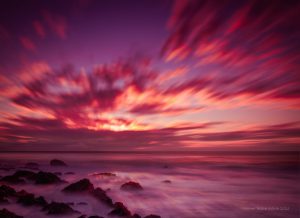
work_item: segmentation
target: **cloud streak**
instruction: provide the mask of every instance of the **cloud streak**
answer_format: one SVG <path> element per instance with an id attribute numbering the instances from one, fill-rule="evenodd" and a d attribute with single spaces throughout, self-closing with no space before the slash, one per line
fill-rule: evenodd
<path id="1" fill-rule="evenodd" d="M 163 53 L 167 56 L 167 60 L 176 59 L 185 59 L 194 58 L 199 71 L 206 66 L 218 65 L 218 72 L 208 71 L 198 76 L 198 84 L 194 80 L 181 84 L 173 89 L 190 88 L 196 91 L 205 90 L 211 98 L 222 99 L 228 99 L 243 96 L 248 96 L 259 99 L 290 101 L 294 105 L 294 100 L 299 98 L 300 77 L 299 79 L 300 57 L 299 52 L 300 44 L 298 38 L 300 37 L 299 26 L 299 13 L 300 5 L 298 1 L 226 1 L 222 2 L 200 1 L 176 1 L 171 18 L 168 23 L 170 35 L 163 48 Z"/>

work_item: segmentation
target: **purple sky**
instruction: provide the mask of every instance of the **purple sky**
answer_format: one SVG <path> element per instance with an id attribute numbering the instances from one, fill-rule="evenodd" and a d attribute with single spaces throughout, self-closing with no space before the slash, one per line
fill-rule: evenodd
<path id="1" fill-rule="evenodd" d="M 145 1 L 92 1 L 24 1 L 9 0 L 0 2 L 0 151 L 13 150 L 139 150 L 299 150 L 300 126 L 300 73 L 300 32 L 299 1 L 240 1 L 236 0 L 219 2 L 209 1 Z"/>

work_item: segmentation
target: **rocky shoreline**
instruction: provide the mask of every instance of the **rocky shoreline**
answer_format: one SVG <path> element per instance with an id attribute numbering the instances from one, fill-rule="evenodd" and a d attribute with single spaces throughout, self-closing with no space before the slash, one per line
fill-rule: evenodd
<path id="1" fill-rule="evenodd" d="M 114 201 L 111 197 L 108 196 L 107 192 L 100 187 L 95 187 L 93 183 L 87 178 L 83 178 L 70 184 L 66 181 L 60 178 L 61 172 L 52 173 L 39 170 L 39 165 L 33 162 L 29 162 L 23 167 L 27 169 L 16 170 L 13 174 L 8 174 L 0 179 L 0 205 L 4 208 L 0 210 L 0 218 L 19 218 L 23 217 L 14 211 L 10 211 L 4 207 L 5 205 L 14 204 L 18 204 L 27 207 L 34 207 L 46 214 L 54 216 L 69 215 L 74 215 L 73 218 L 102 218 L 104 217 L 93 214 L 89 215 L 83 214 L 73 208 L 74 202 L 60 202 L 54 201 L 43 196 L 39 196 L 34 193 L 29 192 L 23 189 L 21 190 L 15 190 L 11 185 L 23 184 L 42 185 L 47 185 L 66 184 L 62 190 L 57 190 L 67 194 L 73 194 L 80 199 L 80 195 L 88 195 L 110 208 L 109 212 L 107 213 L 107 217 L 141 218 L 143 217 L 138 214 L 134 214 L 127 208 L 123 202 Z M 142 191 L 143 187 L 138 183 L 133 181 L 129 181 L 120 186 L 120 190 L 132 192 Z M 68 165 L 60 160 L 55 159 L 50 161 L 50 166 L 55 167 L 65 167 Z M 98 173 L 102 176 L 112 176 L 114 177 L 118 175 L 111 173 Z M 162 216 L 151 214 L 144 217 L 145 218 L 159 218 Z M 89 203 L 83 202 L 79 202 L 83 205 L 87 205 Z M 68 174 L 71 175 L 72 171 Z"/>

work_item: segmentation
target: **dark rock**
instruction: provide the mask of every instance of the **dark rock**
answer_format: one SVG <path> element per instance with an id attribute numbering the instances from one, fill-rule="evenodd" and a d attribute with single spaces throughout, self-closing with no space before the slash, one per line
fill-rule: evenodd
<path id="1" fill-rule="evenodd" d="M 60 172 L 54 172 L 55 175 L 61 176 L 63 174 Z"/>
<path id="2" fill-rule="evenodd" d="M 36 173 L 26 170 L 18 170 L 18 171 L 13 174 L 14 175 L 9 175 L 2 178 L 1 181 L 2 181 L 15 184 L 21 183 L 25 183 L 25 180 L 22 178 L 30 179 L 28 180 L 32 179 L 32 178 L 35 174 Z"/>
<path id="3" fill-rule="evenodd" d="M 92 191 L 92 195 L 99 200 L 109 206 L 113 206 L 113 202 L 111 198 L 107 196 L 106 192 L 100 188 L 99 187 L 97 188 Z"/>
<path id="4" fill-rule="evenodd" d="M 23 183 L 25 182 L 24 178 L 28 179 L 29 180 L 35 181 L 36 184 L 50 184 L 62 182 L 62 180 L 54 174 L 53 173 L 45 172 L 39 171 L 41 172 L 36 173 L 31 171 L 25 170 L 19 170 L 12 175 L 3 177 L 1 180 L 6 182 L 18 184 L 16 183 Z"/>
<path id="5" fill-rule="evenodd" d="M 51 202 L 51 203 L 43 207 L 43 210 L 48 212 L 46 213 L 51 214 L 62 215 L 76 213 L 78 212 L 74 210 L 68 204 L 64 203 L 55 202 Z"/>
<path id="6" fill-rule="evenodd" d="M 105 173 L 94 173 L 90 175 L 95 176 L 103 176 L 112 177 L 116 177 L 116 174 L 107 172 L 103 172 Z"/>
<path id="7" fill-rule="evenodd" d="M 169 180 L 165 180 L 161 182 L 165 183 L 171 183 L 171 181 Z"/>
<path id="8" fill-rule="evenodd" d="M 130 217 L 131 218 L 142 218 L 139 214 L 135 214 Z"/>
<path id="9" fill-rule="evenodd" d="M 143 218 L 161 218 L 161 216 L 150 214 L 152 215 L 149 215 Z"/>
<path id="10" fill-rule="evenodd" d="M 131 212 L 123 205 L 124 204 L 120 202 L 116 202 L 114 205 L 114 209 L 110 212 L 109 213 L 108 215 L 123 216 L 131 216 Z"/>
<path id="11" fill-rule="evenodd" d="M 35 198 L 34 194 L 26 192 L 25 190 L 18 191 L 16 195 L 18 198 L 17 202 L 25 206 L 33 206 L 31 205 L 45 206 L 47 205 L 47 201 L 42 196 Z"/>
<path id="12" fill-rule="evenodd" d="M 53 166 L 67 166 L 67 164 L 66 163 L 62 161 L 57 159 L 54 159 L 50 161 L 50 165 Z"/>
<path id="13" fill-rule="evenodd" d="M 3 196 L 0 196 L 0 204 L 6 204 L 10 202 Z"/>
<path id="14" fill-rule="evenodd" d="M 50 184 L 59 183 L 63 181 L 56 175 L 52 173 L 48 172 L 43 172 L 41 171 L 39 172 L 33 177 L 35 181 L 36 184 Z"/>
<path id="15" fill-rule="evenodd" d="M 63 174 L 67 175 L 74 175 L 76 173 L 72 172 L 67 172 Z"/>
<path id="16" fill-rule="evenodd" d="M 17 177 L 20 178 L 25 178 L 30 180 L 34 179 L 33 178 L 36 174 L 36 173 L 31 171 L 25 170 L 19 170 L 17 171 L 12 175 Z"/>
<path id="17" fill-rule="evenodd" d="M 98 216 L 96 215 L 92 215 L 94 216 L 90 216 L 87 218 L 105 218 L 103 217 Z M 81 216 L 77 218 L 86 218 L 88 217 L 85 215 L 81 215 Z"/>
<path id="18" fill-rule="evenodd" d="M 25 167 L 28 168 L 33 169 L 37 169 L 39 166 L 40 165 L 34 162 L 29 162 L 25 164 Z"/>
<path id="19" fill-rule="evenodd" d="M 73 206 L 74 206 L 74 202 L 67 202 L 68 205 Z"/>
<path id="20" fill-rule="evenodd" d="M 76 182 L 69 185 L 62 190 L 62 191 L 67 192 L 92 192 L 94 189 L 94 187 L 92 183 L 87 179 L 83 179 L 81 180 Z"/>
<path id="21" fill-rule="evenodd" d="M 130 191 L 134 191 L 143 190 L 142 186 L 138 183 L 137 182 L 129 181 L 131 182 L 124 183 L 121 187 L 122 190 Z"/>
<path id="22" fill-rule="evenodd" d="M 4 209 L 0 210 L 0 217 L 3 218 L 23 218 L 23 216 L 21 216 L 17 215 L 12 212 L 8 211 L 7 209 L 3 208 Z"/>
<path id="23" fill-rule="evenodd" d="M 35 199 L 34 194 L 28 193 L 26 191 L 22 190 L 21 192 L 18 192 L 18 195 L 19 197 L 17 202 L 25 206 L 31 206 L 35 204 L 36 204 L 36 203 Z"/>
<path id="24" fill-rule="evenodd" d="M 16 194 L 16 191 L 12 188 L 10 186 L 2 185 L 0 187 L 0 196 L 6 197 L 13 196 Z"/>
<path id="25" fill-rule="evenodd" d="M 25 183 L 25 180 L 13 175 L 8 175 L 10 176 L 4 176 L 3 179 L 2 177 L 0 181 L 7 182 L 7 183 L 16 184 Z"/>
<path id="26" fill-rule="evenodd" d="M 89 205 L 85 202 L 78 202 L 77 205 Z"/>
<path id="27" fill-rule="evenodd" d="M 48 204 L 46 200 L 45 201 L 44 197 L 41 196 L 37 198 L 36 197 L 35 202 L 36 204 L 42 206 L 46 206 Z"/>

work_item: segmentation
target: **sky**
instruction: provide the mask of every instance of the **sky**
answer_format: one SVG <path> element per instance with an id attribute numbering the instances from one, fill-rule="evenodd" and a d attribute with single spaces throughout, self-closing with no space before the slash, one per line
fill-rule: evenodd
<path id="1" fill-rule="evenodd" d="M 35 0 L 2 0 L 0 7 L 0 151 L 277 151 L 300 151 L 300 2 L 289 0 L 241 0 L 220 1 L 198 0 L 125 0 L 98 1 L 94 0 L 39 1 Z"/>

